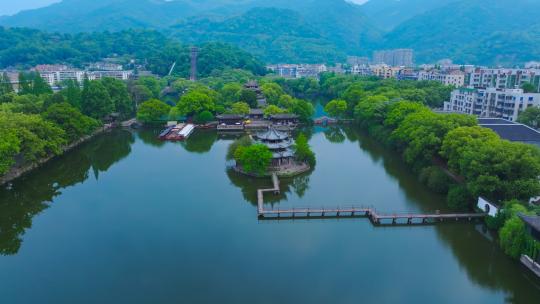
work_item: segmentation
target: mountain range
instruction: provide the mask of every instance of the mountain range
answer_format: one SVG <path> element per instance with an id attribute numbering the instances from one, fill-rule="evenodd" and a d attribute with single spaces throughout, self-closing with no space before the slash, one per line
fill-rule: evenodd
<path id="1" fill-rule="evenodd" d="M 156 29 L 185 43 L 201 43 L 209 41 L 217 41 L 235 44 L 268 62 L 335 62 L 344 60 L 346 55 L 369 55 L 373 50 L 395 48 L 413 48 L 416 53 L 416 61 L 420 63 L 450 58 L 458 62 L 495 65 L 513 65 L 540 58 L 540 37 L 539 22 L 533 13 L 540 10 L 540 0 L 370 0 L 361 6 L 344 0 L 108 0 L 64 0 L 50 6 L 0 18 L 0 25 L 11 27 L 29 27 L 51 32 L 64 32 L 117 31 L 132 28 Z"/>

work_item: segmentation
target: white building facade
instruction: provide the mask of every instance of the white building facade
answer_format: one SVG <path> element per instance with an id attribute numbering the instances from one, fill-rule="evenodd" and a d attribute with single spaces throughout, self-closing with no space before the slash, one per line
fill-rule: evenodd
<path id="1" fill-rule="evenodd" d="M 520 112 L 532 106 L 540 107 L 540 93 L 526 93 L 521 89 L 476 88 L 466 87 L 468 88 L 460 88 L 452 91 L 450 101 L 445 103 L 444 108 L 445 111 L 464 113 L 486 118 L 502 118 L 511 121 L 516 121 Z"/>
<path id="2" fill-rule="evenodd" d="M 465 73 L 458 71 L 441 72 L 439 71 L 434 70 L 430 71 L 420 71 L 418 74 L 418 80 L 432 81 L 436 81 L 448 86 L 460 87 L 464 86 L 465 82 Z"/>
<path id="3" fill-rule="evenodd" d="M 491 87 L 499 89 L 512 89 L 519 88 L 526 83 L 531 83 L 536 88 L 537 92 L 540 91 L 540 69 L 500 69 L 478 68 L 467 74 L 466 85 L 471 87 L 484 88 Z"/>

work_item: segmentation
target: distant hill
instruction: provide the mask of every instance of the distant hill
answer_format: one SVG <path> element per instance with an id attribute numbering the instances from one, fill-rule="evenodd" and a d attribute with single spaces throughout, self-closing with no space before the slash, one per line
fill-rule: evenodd
<path id="1" fill-rule="evenodd" d="M 355 54 L 366 54 L 370 52 L 369 47 L 382 38 L 382 32 L 372 25 L 359 6 L 342 0 L 197 0 L 65 0 L 59 3 L 40 9 L 25 11 L 18 14 L 0 19 L 0 25 L 37 28 L 51 32 L 65 32 L 70 33 L 100 31 L 118 31 L 131 28 L 140 29 L 154 29 L 173 34 L 187 42 L 221 41 L 234 43 L 266 60 L 273 61 L 330 62 L 344 59 L 346 53 Z"/>
<path id="2" fill-rule="evenodd" d="M 416 50 L 417 62 L 432 62 L 444 58 L 450 58 L 455 61 L 482 64 L 491 64 L 514 65 L 526 61 L 540 58 L 540 37 L 539 32 L 540 20 L 535 12 L 540 11 L 540 0 L 462 0 L 437 9 L 424 13 L 405 22 L 392 31 L 385 35 L 383 45 L 389 48 L 396 47 L 410 47 Z"/>
<path id="3" fill-rule="evenodd" d="M 371 0 L 363 5 L 356 5 L 344 0 L 64 0 L 59 3 L 43 8 L 21 12 L 13 16 L 0 17 L 0 25 L 37 28 L 49 32 L 76 33 L 80 32 L 107 31 L 115 32 L 127 29 L 155 29 L 171 37 L 178 37 L 185 43 L 199 43 L 218 41 L 234 44 L 268 62 L 330 62 L 343 61 L 346 55 L 370 55 L 373 50 L 396 48 L 414 48 L 417 63 L 433 62 L 447 57 L 459 62 L 492 65 L 516 65 L 527 61 L 540 59 L 540 19 L 536 16 L 540 9 L 540 0 Z"/>
<path id="4" fill-rule="evenodd" d="M 317 28 L 306 22 L 300 14 L 291 10 L 272 8 L 255 8 L 239 16 L 223 20 L 214 20 L 207 18 L 196 18 L 180 23 L 172 28 L 172 35 L 185 42 L 198 43 L 209 41 L 220 41 L 235 44 L 267 62 L 338 62 L 345 59 L 345 53 L 339 50 L 333 42 L 322 34 Z"/>
<path id="5" fill-rule="evenodd" d="M 384 30 L 390 30 L 409 19 L 434 9 L 442 7 L 450 3 L 458 1 L 459 0 L 370 0 L 361 6 L 361 10 L 372 20 L 373 24 Z"/>
<path id="6" fill-rule="evenodd" d="M 155 73 L 161 75 L 167 74 L 173 62 L 177 63 L 175 72 L 183 76 L 189 76 L 190 62 L 189 46 L 181 44 L 156 31 L 142 30 L 129 30 L 117 32 L 66 34 L 53 34 L 31 29 L 16 28 L 10 29 L 0 27 L 0 68 L 10 67 L 27 68 L 40 64 L 64 63 L 80 67 L 86 63 L 94 62 L 106 57 L 112 57 L 127 64 L 133 57 L 146 63 L 147 67 Z M 264 74 L 266 70 L 264 64 L 251 55 L 234 46 L 217 43 L 200 44 L 199 59 L 201 63 L 199 70 L 199 76 L 208 76 L 212 73 L 228 69 L 243 69 L 248 70 L 255 74 Z"/>
<path id="7" fill-rule="evenodd" d="M 96 31 L 117 31 L 132 28 L 162 28 L 167 27 L 186 17 L 197 15 L 214 10 L 219 12 L 219 8 L 224 6 L 233 7 L 254 1 L 252 0 L 240 0 L 236 1 L 230 0 L 62 0 L 64 1 L 42 8 L 24 11 L 12 16 L 3 17 L 0 21 L 1 25 L 16 27 L 28 27 L 51 31 L 66 32 L 70 33 Z"/>

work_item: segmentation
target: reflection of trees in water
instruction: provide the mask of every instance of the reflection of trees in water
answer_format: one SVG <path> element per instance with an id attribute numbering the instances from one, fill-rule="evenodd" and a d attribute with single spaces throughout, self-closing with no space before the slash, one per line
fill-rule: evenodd
<path id="1" fill-rule="evenodd" d="M 131 144 L 134 140 L 131 133 L 124 131 L 114 131 L 109 134 L 101 135 L 57 159 L 53 160 L 26 176 L 15 181 L 10 190 L 4 187 L 0 188 L 0 255 L 13 255 L 19 251 L 25 230 L 31 227 L 33 217 L 46 209 L 56 196 L 60 195 L 62 189 L 86 181 L 91 168 L 96 178 L 99 172 L 107 171 L 112 165 L 128 155 L 131 151 Z"/>
<path id="2" fill-rule="evenodd" d="M 211 150 L 212 147 L 218 138 L 216 130 L 211 130 L 197 129 L 186 141 L 182 142 L 182 146 L 189 152 L 200 153 L 205 153 Z"/>
<path id="3" fill-rule="evenodd" d="M 471 225 L 443 225 L 436 227 L 438 235 L 448 246 L 459 263 L 462 269 L 465 269 L 469 279 L 482 287 L 487 288 L 493 291 L 504 292 L 508 294 L 506 302 L 513 303 L 533 303 L 540 298 L 540 282 L 533 274 L 503 253 L 496 241 L 492 241 L 485 237 L 478 231 L 472 231 Z M 480 226 L 476 229 L 482 230 Z"/>
<path id="4" fill-rule="evenodd" d="M 165 145 L 166 141 L 161 140 L 158 138 L 161 131 L 160 129 L 154 128 L 143 128 L 145 129 L 141 129 L 138 133 L 138 137 L 146 144 L 156 147 L 161 147 Z"/>
<path id="5" fill-rule="evenodd" d="M 333 127 L 328 127 L 324 132 L 325 137 L 329 142 L 334 143 L 342 143 L 346 140 L 346 136 L 345 135 L 340 127 L 332 126 Z"/>
<path id="6" fill-rule="evenodd" d="M 241 189 L 244 199 L 256 206 L 257 204 L 257 189 L 263 189 L 272 188 L 272 182 L 270 177 L 264 178 L 257 178 L 244 175 L 237 172 L 231 169 L 227 170 L 227 175 L 232 183 L 232 184 Z M 298 176 L 289 178 L 280 178 L 280 186 L 281 190 L 280 194 L 267 194 L 265 197 L 265 203 L 269 203 L 273 206 L 283 200 L 287 199 L 287 194 L 294 192 L 300 197 L 304 196 L 308 188 L 309 190 L 310 175 L 312 171 L 311 171 Z"/>
<path id="7" fill-rule="evenodd" d="M 460 224 L 438 225 L 434 228 L 439 236 L 448 246 L 459 263 L 466 271 L 469 278 L 474 282 L 485 288 L 495 291 L 502 291 L 510 294 L 507 301 L 513 303 L 529 303 L 540 296 L 540 289 L 530 283 L 537 279 L 523 269 L 503 253 L 497 243 L 486 238 L 469 224 Z M 414 201 L 423 211 L 431 212 L 436 209 L 442 209 L 445 200 L 443 196 L 437 195 L 421 185 L 416 176 L 404 162 L 399 154 L 387 148 L 370 137 L 362 131 L 357 129 L 352 129 L 355 134 L 354 138 L 359 141 L 360 148 L 375 162 L 382 162 L 386 172 L 397 181 L 400 188 L 410 200 Z"/>

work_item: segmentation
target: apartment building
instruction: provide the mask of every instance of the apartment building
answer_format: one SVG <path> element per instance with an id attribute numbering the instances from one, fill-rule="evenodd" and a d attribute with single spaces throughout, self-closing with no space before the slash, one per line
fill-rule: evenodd
<path id="1" fill-rule="evenodd" d="M 485 118 L 502 118 L 511 121 L 516 121 L 520 112 L 529 107 L 536 106 L 540 106 L 540 93 L 526 93 L 521 89 L 480 88 L 465 87 L 452 91 L 450 101 L 445 103 L 444 108 L 445 111 L 464 113 L 474 115 Z"/>
<path id="2" fill-rule="evenodd" d="M 378 65 L 374 65 L 370 66 L 373 76 L 376 76 L 385 79 L 394 78 L 398 77 L 397 76 L 403 68 L 399 67 L 393 67 L 386 64 L 376 64 Z"/>
<path id="3" fill-rule="evenodd" d="M 500 69 L 478 68 L 468 74 L 466 84 L 468 86 L 479 88 L 484 88 L 491 87 L 499 89 L 509 89 L 520 88 L 524 83 L 532 83 L 537 90 L 540 91 L 540 69 Z"/>
<path id="4" fill-rule="evenodd" d="M 436 70 L 432 70 L 430 71 L 420 71 L 418 74 L 418 80 L 437 81 L 445 85 L 449 86 L 460 87 L 464 86 L 465 82 L 465 73 L 458 70 L 451 70 L 444 72 Z"/>
<path id="5" fill-rule="evenodd" d="M 401 66 L 410 67 L 414 65 L 413 59 L 413 55 L 414 51 L 411 49 L 395 49 L 393 50 L 385 50 L 375 51 L 373 54 L 373 64 L 377 65 L 380 64 L 386 64 L 394 67 L 397 66 Z"/>
<path id="6" fill-rule="evenodd" d="M 316 78 L 322 73 L 328 71 L 327 65 L 321 64 L 278 64 L 276 65 L 271 65 L 267 66 L 267 69 L 273 72 L 277 75 L 281 77 L 288 78 L 296 78 L 311 77 Z"/>

